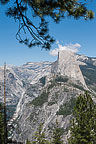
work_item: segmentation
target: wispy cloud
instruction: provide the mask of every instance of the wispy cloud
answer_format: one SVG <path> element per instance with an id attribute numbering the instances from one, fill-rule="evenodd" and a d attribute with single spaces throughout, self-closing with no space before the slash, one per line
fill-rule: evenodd
<path id="1" fill-rule="evenodd" d="M 58 48 L 56 48 L 50 51 L 49 54 L 53 56 L 57 56 L 58 55 L 58 51 L 61 51 L 66 50 L 71 51 L 75 53 L 78 52 L 78 48 L 80 48 L 82 46 L 78 43 L 72 44 L 72 43 L 65 45 L 64 46 L 59 43 L 59 41 L 56 42 L 56 43 L 58 46 Z"/>

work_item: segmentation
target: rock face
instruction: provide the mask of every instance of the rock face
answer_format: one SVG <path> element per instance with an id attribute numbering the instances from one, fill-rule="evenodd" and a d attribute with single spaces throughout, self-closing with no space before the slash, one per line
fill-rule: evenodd
<path id="1" fill-rule="evenodd" d="M 60 51 L 58 54 L 58 59 L 54 64 L 53 62 L 52 70 L 50 70 L 54 73 L 57 73 L 63 75 L 64 77 L 64 75 L 74 79 L 81 82 L 83 85 L 84 86 L 87 88 L 85 81 L 79 66 L 77 60 L 76 54 L 70 51 L 64 50 L 66 51 Z"/>
<path id="2" fill-rule="evenodd" d="M 52 130 L 54 127 L 56 123 L 56 119 L 58 120 L 59 126 L 64 132 L 68 128 L 70 119 L 71 119 L 71 114 L 73 106 L 74 101 L 77 95 L 81 93 L 83 91 L 79 89 L 74 87 L 75 86 L 71 84 L 71 85 L 67 82 L 61 82 L 58 80 L 57 82 L 57 79 L 52 79 L 54 80 L 50 82 L 50 84 L 43 86 L 39 83 L 40 84 L 36 86 L 36 83 L 35 86 L 34 93 L 32 93 L 31 97 L 25 92 L 24 96 L 23 96 L 21 109 L 20 109 L 17 121 L 18 125 L 16 125 L 16 128 L 14 132 L 13 139 L 17 139 L 20 141 L 21 141 L 25 142 L 27 138 L 31 141 L 33 138 L 34 134 L 39 126 L 40 123 L 43 123 L 43 127 L 42 131 L 45 130 L 46 130 L 46 134 L 49 138 L 52 134 Z M 38 96 L 39 97 L 35 97 L 35 95 L 33 95 L 38 93 L 37 89 L 40 90 Z M 66 105 L 69 104 L 68 112 Z M 62 134 L 65 136 L 65 140 L 67 138 L 65 133 Z M 62 77 L 63 80 L 67 79 L 64 77 Z M 35 85 L 32 85 L 32 89 L 34 86 Z M 68 143 L 67 142 L 67 141 L 64 142 Z M 18 133 L 19 130 L 19 135 Z"/>
<path id="3" fill-rule="evenodd" d="M 6 98 L 8 110 L 10 106 L 12 113 L 11 111 L 11 116 L 9 111 L 8 116 L 10 118 L 12 118 L 12 116 L 15 110 L 15 113 L 14 118 L 17 118 L 20 108 L 22 104 L 22 102 L 23 96 L 26 90 L 31 84 L 31 83 L 35 83 L 42 77 L 49 74 L 51 70 L 51 62 L 38 62 L 40 63 L 32 62 L 34 63 L 29 62 L 27 63 L 22 66 L 16 66 L 18 67 L 11 66 L 7 66 L 6 69 Z M 0 102 L 3 102 L 4 100 L 3 96 L 4 94 L 4 67 L 0 67 L 0 84 L 1 88 L 0 95 Z"/>
<path id="4" fill-rule="evenodd" d="M 10 105 L 10 104 L 15 105 L 17 104 L 20 98 L 22 93 L 24 90 L 22 79 L 20 79 L 20 78 L 15 72 L 13 68 L 14 67 L 7 67 L 6 70 L 6 92 L 7 104 Z M 2 102 L 3 99 L 3 95 L 4 91 L 3 92 L 4 88 L 4 68 L 2 68 L 4 67 L 0 68 L 0 78 L 1 92 L 1 98 L 0 96 Z"/>
<path id="5" fill-rule="evenodd" d="M 12 106 L 14 106 L 15 110 L 12 114 L 12 118 L 9 124 L 13 122 L 14 129 L 12 137 L 14 139 L 24 142 L 28 139 L 31 141 L 33 138 L 33 136 L 37 129 L 40 123 L 43 123 L 43 130 L 46 130 L 46 135 L 50 138 L 52 134 L 52 129 L 55 127 L 56 119 L 58 120 L 59 126 L 63 131 L 63 133 L 64 143 L 67 144 L 67 135 L 68 131 L 67 130 L 69 126 L 69 122 L 72 117 L 72 110 L 75 102 L 75 98 L 81 93 L 85 93 L 84 92 L 87 88 L 88 87 L 93 96 L 96 94 L 96 58 L 91 58 L 84 56 L 78 55 L 68 51 L 61 51 L 59 53 L 57 61 L 53 62 L 41 62 L 37 63 L 29 62 L 23 65 L 24 66 L 14 67 L 7 67 L 6 74 L 6 83 L 7 101 L 7 105 L 11 107 Z M 3 101 L 2 97 L 4 92 L 3 89 L 3 67 L 1 67 L 0 70 L 0 76 L 1 94 L 0 101 Z"/>

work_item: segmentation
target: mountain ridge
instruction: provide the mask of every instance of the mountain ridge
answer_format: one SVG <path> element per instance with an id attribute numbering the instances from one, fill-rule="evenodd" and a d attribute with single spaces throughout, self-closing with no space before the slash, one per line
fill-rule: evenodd
<path id="1" fill-rule="evenodd" d="M 7 65 L 6 73 L 7 71 L 6 80 L 6 93 L 8 103 L 7 104 L 11 106 L 12 105 L 14 106 L 15 110 L 12 114 L 11 118 L 11 124 L 16 121 L 17 124 L 13 124 L 15 128 L 12 137 L 14 139 L 25 142 L 27 138 L 32 141 L 32 133 L 35 133 L 41 121 L 42 123 L 43 121 L 43 130 L 45 129 L 47 130 L 46 134 L 48 133 L 50 137 L 51 128 L 53 128 L 57 118 L 59 123 L 60 128 L 64 128 L 64 132 L 69 127 L 69 123 L 71 116 L 73 105 L 72 101 L 74 102 L 75 98 L 81 93 L 84 93 L 84 91 L 89 89 L 92 94 L 94 99 L 95 99 L 95 95 L 96 91 L 95 86 L 96 88 L 96 60 L 92 58 L 88 58 L 88 57 L 67 52 L 65 57 L 65 53 L 61 52 L 60 54 L 59 52 L 59 59 L 56 60 L 58 61 L 52 62 L 42 62 L 38 63 L 30 62 L 27 63 L 22 66 L 14 67 L 10 67 L 10 69 Z M 0 83 L 2 87 L 1 90 L 1 97 L 3 94 L 3 68 L 0 68 Z M 66 138 L 65 143 L 67 144 L 67 136 L 68 135 L 64 134 L 65 140 Z M 75 69 L 76 71 L 74 76 L 74 73 Z M 77 70 L 78 72 L 80 74 L 77 74 Z M 18 136 L 18 131 L 20 132 Z"/>

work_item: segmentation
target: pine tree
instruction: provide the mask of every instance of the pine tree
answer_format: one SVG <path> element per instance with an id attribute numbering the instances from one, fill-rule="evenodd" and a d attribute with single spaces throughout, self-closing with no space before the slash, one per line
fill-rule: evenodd
<path id="1" fill-rule="evenodd" d="M 58 121 L 56 119 L 56 126 L 54 130 L 53 131 L 53 137 L 52 144 L 63 144 L 63 140 L 62 142 L 61 137 L 62 134 L 60 129 L 58 125 Z"/>
<path id="2" fill-rule="evenodd" d="M 69 143 L 70 144 L 96 144 L 96 106 L 93 101 L 91 97 L 88 93 L 87 91 L 84 95 L 81 95 L 77 98 L 75 107 L 74 108 L 73 117 L 74 117 L 71 124 L 72 124 L 71 127 L 71 136 L 68 141 Z"/>
<path id="3" fill-rule="evenodd" d="M 27 138 L 27 140 L 26 144 L 31 144 L 31 143 Z"/>
<path id="4" fill-rule="evenodd" d="M 12 17 L 15 19 L 15 22 L 19 21 L 19 26 L 18 31 L 16 35 L 16 39 L 21 43 L 23 43 L 28 46 L 30 47 L 35 46 L 42 46 L 42 48 L 49 49 L 50 49 L 51 45 L 54 41 L 53 37 L 49 35 L 48 28 L 48 22 L 46 17 L 48 16 L 48 17 L 52 18 L 55 23 L 59 23 L 61 19 L 67 16 L 69 17 L 71 16 L 77 19 L 81 17 L 82 17 L 85 19 L 91 19 L 94 17 L 94 13 L 90 10 L 87 9 L 87 0 L 46 0 L 0 0 L 0 3 L 4 5 L 5 4 L 9 3 L 8 8 L 6 14 L 7 16 Z M 37 18 L 37 22 L 36 20 L 33 20 Z"/>
<path id="5" fill-rule="evenodd" d="M 0 103 L 0 144 L 4 144 L 4 129 L 3 116 L 2 109 L 2 105 Z"/>
<path id="6" fill-rule="evenodd" d="M 46 140 L 45 133 L 43 132 L 42 131 L 43 124 L 39 124 L 41 125 L 39 126 L 37 132 L 35 134 L 35 140 L 31 143 L 34 144 L 50 144 L 48 140 Z"/>

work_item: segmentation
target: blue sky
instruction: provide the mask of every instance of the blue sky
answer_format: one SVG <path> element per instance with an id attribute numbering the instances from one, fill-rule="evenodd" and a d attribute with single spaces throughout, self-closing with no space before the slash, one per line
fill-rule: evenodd
<path id="1" fill-rule="evenodd" d="M 30 49 L 23 45 L 18 43 L 18 42 L 15 37 L 15 35 L 18 29 L 18 23 L 15 23 L 14 19 L 9 18 L 5 16 L 4 11 L 5 10 L 1 5 L 0 8 L 0 65 L 3 65 L 5 61 L 8 65 L 21 65 L 25 63 L 30 61 L 30 62 L 49 61 L 55 61 L 57 57 L 56 56 L 54 57 L 50 55 L 49 56 L 49 51 L 43 50 L 42 51 L 40 47 L 35 47 Z M 73 18 L 65 18 L 58 24 L 53 23 L 52 19 L 51 21 L 50 19 L 49 26 L 50 34 L 57 40 L 55 41 L 59 41 L 59 47 L 61 44 L 62 48 L 64 45 L 74 45 L 77 43 L 81 46 L 78 51 L 79 54 L 83 54 L 92 57 L 96 57 L 96 17 L 95 19 L 90 21 L 91 20 L 86 21 L 82 19 L 78 20 L 74 20 Z M 56 44 L 52 45 L 52 49 L 58 49 L 58 44 L 54 43 Z M 93 4 L 89 6 L 92 7 L 95 12 L 96 10 L 96 3 Z"/>

